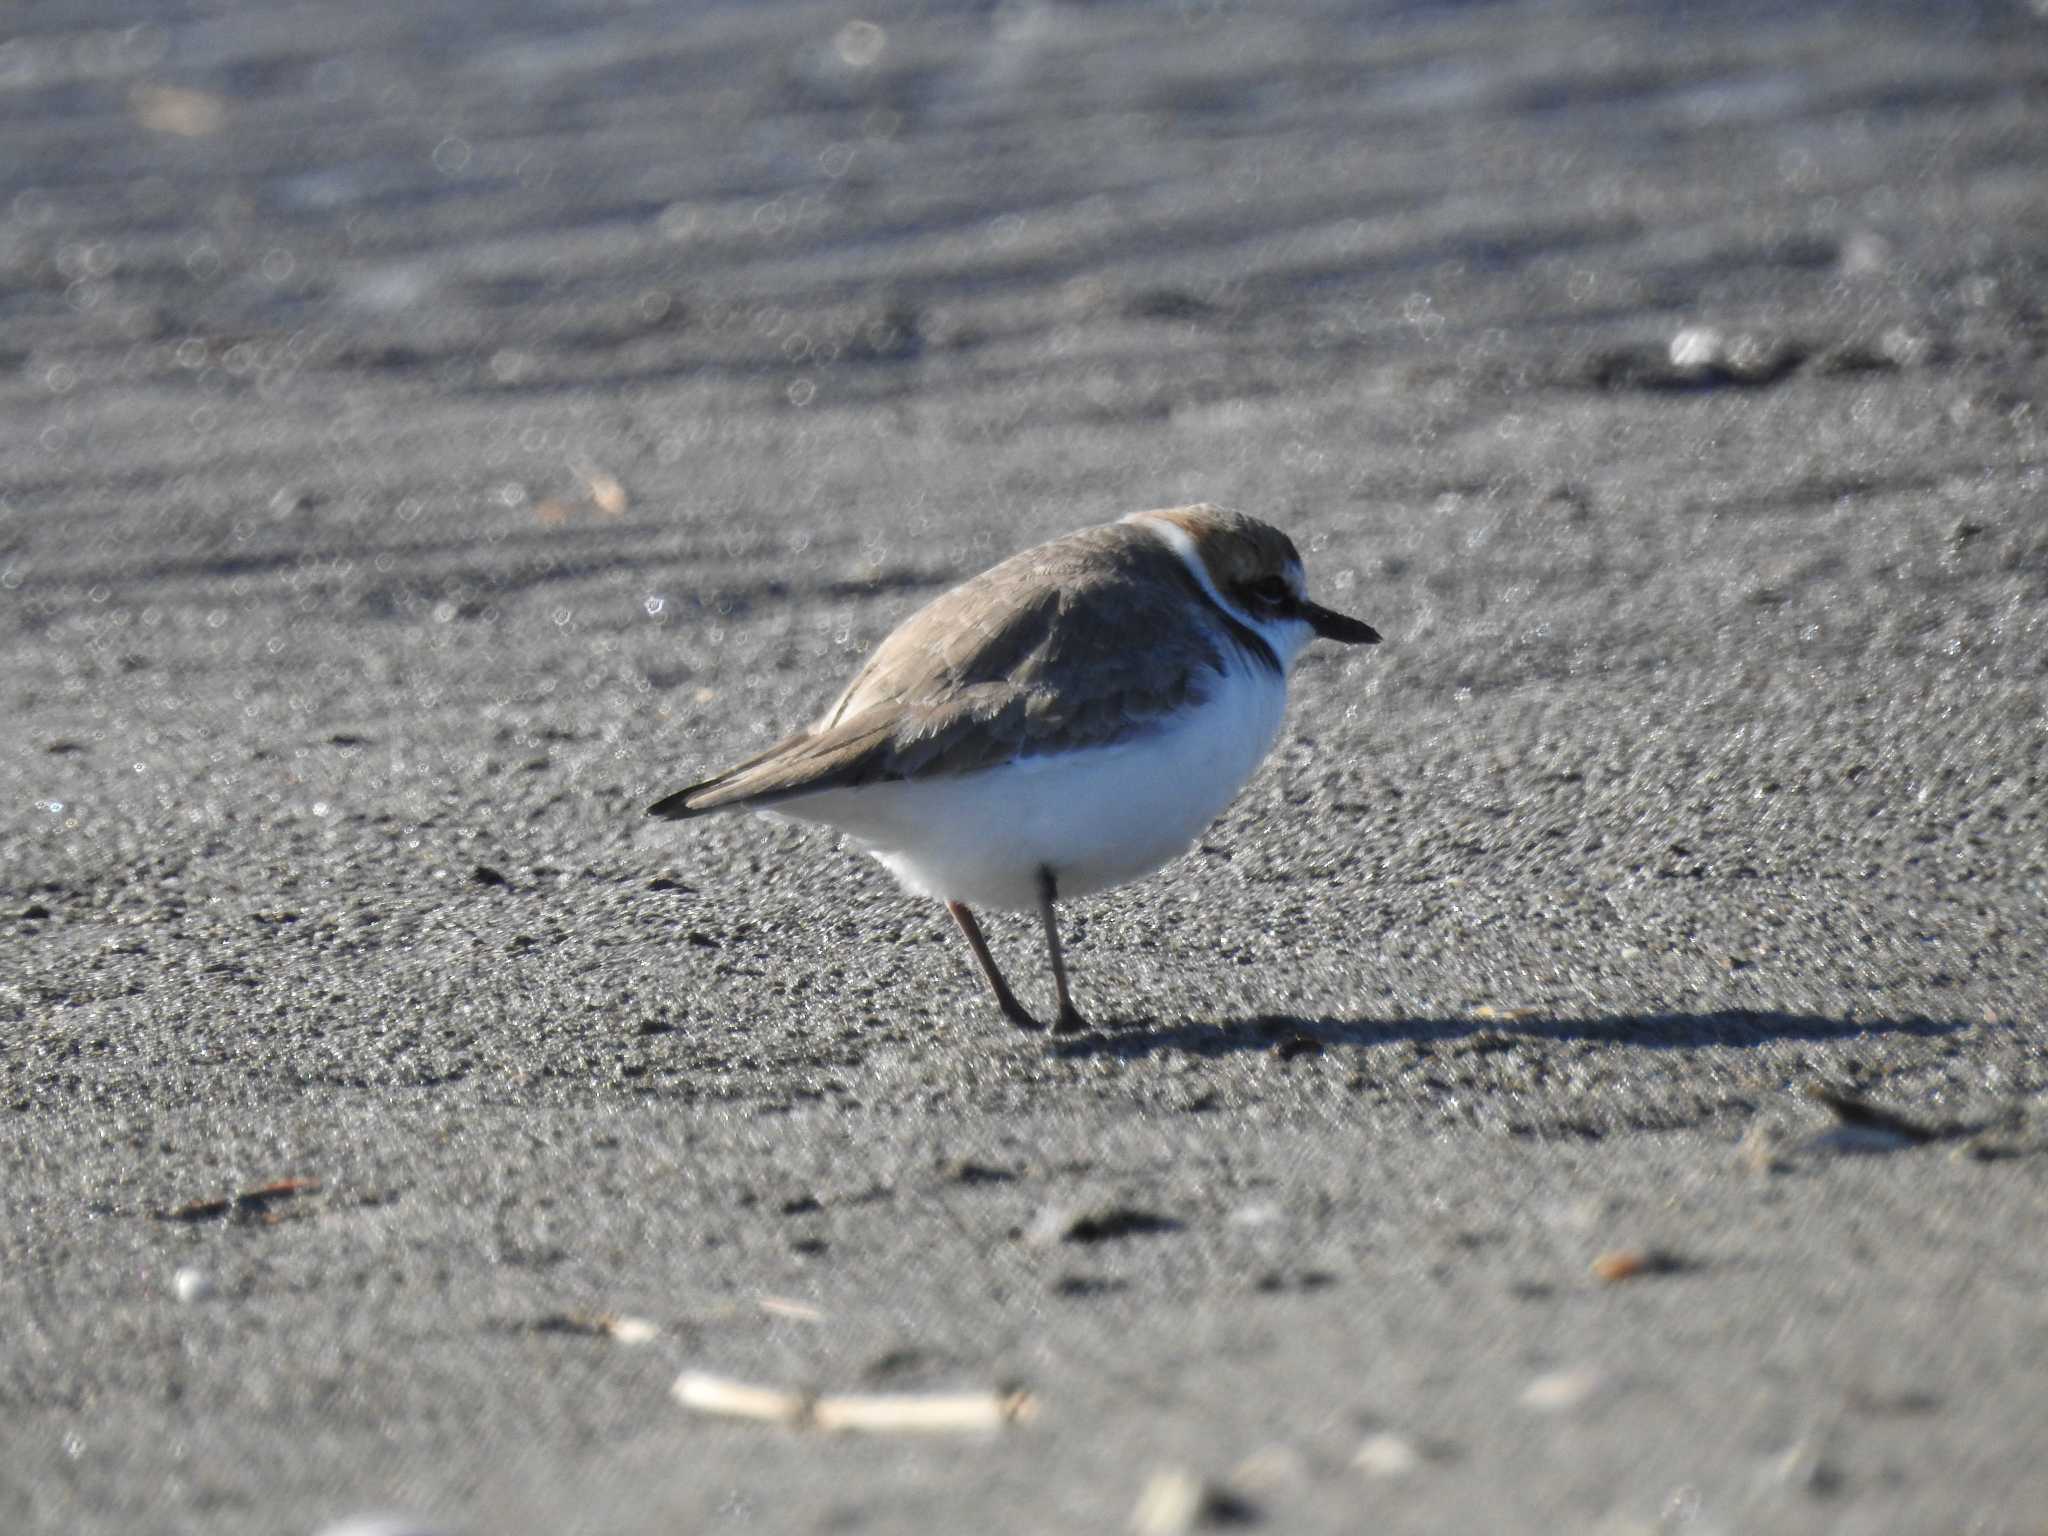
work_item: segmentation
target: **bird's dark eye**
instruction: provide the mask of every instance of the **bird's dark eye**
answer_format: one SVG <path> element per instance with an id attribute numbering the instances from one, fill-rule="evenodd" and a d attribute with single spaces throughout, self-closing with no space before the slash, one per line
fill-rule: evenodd
<path id="1" fill-rule="evenodd" d="M 1292 601 L 1293 593 L 1286 581 L 1279 576 L 1269 576 L 1248 584 L 1247 590 L 1251 598 L 1262 607 L 1281 607 Z"/>

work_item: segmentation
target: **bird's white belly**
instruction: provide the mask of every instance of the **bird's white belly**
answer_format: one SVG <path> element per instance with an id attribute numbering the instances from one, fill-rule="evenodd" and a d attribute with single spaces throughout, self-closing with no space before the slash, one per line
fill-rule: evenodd
<path id="1" fill-rule="evenodd" d="M 1188 848 L 1246 782 L 1276 741 L 1286 700 L 1284 679 L 1247 667 L 1221 681 L 1211 698 L 1176 724 L 1124 744 L 1028 758 L 978 773 L 830 791 L 775 806 L 775 814 L 832 825 L 866 848 L 913 893 L 1015 911 L 1037 907 L 1040 869 L 1052 869 L 1061 898 L 1103 890 L 1153 871 Z"/>

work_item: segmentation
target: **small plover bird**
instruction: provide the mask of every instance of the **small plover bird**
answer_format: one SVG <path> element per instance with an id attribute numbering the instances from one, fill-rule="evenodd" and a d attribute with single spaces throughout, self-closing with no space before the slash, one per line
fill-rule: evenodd
<path id="1" fill-rule="evenodd" d="M 1054 905 L 1147 875 L 1187 849 L 1244 785 L 1278 738 L 1291 663 L 1315 637 L 1356 645 L 1380 640 L 1372 626 L 1309 601 L 1295 545 L 1272 525 L 1209 504 L 1135 513 L 1019 553 L 940 596 L 896 628 L 813 725 L 705 780 L 655 802 L 648 814 L 672 820 L 744 808 L 834 827 L 875 856 L 909 891 L 945 902 L 1005 1015 L 1021 1028 L 1040 1028 L 998 970 L 972 907 L 1039 912 L 1057 993 L 1056 1032 L 1086 1027 L 1070 996 Z"/>

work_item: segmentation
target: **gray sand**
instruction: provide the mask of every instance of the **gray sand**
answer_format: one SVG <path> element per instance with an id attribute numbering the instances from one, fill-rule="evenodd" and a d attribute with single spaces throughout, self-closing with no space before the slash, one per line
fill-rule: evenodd
<path id="1" fill-rule="evenodd" d="M 0 1317 L 0 1531 L 302 1533 L 381 1509 L 459 1532 L 1114 1530 L 1156 1471 L 1183 1468 L 1276 1530 L 2038 1531 L 2048 1499 L 2048 486 L 2048 20 L 2026 3 L 1833 6 L 1115 5 L 840 6 L 51 4 L 11 12 L 0 48 Z M 1243 506 L 1293 531 L 1320 596 L 1377 624 L 1383 647 L 1308 654 L 1281 747 L 1190 858 L 1068 916 L 1086 1035 L 1055 1045 L 1002 1024 L 944 916 L 823 836 L 752 819 L 663 827 L 643 804 L 810 715 L 894 621 L 1003 552 L 1138 507 L 1202 498 Z M 991 1439 L 851 1439 L 692 1417 L 668 1396 L 682 1368 L 822 1391 L 1028 1387 L 1039 1417 Z M 1916 1119 L 1925 1140 L 1836 1132 L 1810 1087 L 1844 1086 Z M 1033 925 L 996 919 L 993 942 L 1039 999 Z M 1589 1267 L 1617 1250 L 1669 1261 L 1614 1283 Z M 612 1313 L 660 1326 L 637 1347 L 589 1330 Z"/>

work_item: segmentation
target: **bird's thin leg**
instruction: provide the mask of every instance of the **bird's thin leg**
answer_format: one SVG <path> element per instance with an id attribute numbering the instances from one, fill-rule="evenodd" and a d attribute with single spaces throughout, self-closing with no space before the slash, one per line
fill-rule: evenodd
<path id="1" fill-rule="evenodd" d="M 977 921 L 970 909 L 960 902 L 948 900 L 947 908 L 969 944 L 979 968 L 994 992 L 999 1006 L 1006 1017 L 1022 1029 L 1037 1030 L 1043 1027 L 1017 999 L 1008 986 L 998 968 Z"/>
<path id="2" fill-rule="evenodd" d="M 1054 904 L 1057 898 L 1057 881 L 1051 866 L 1041 866 L 1039 873 L 1040 913 L 1044 928 L 1050 960 L 1056 986 L 1058 1014 L 1052 1027 L 1054 1033 L 1070 1033 L 1088 1029 L 1088 1022 L 1077 1010 L 1071 999 L 1058 929 Z"/>

